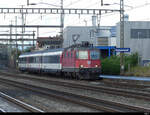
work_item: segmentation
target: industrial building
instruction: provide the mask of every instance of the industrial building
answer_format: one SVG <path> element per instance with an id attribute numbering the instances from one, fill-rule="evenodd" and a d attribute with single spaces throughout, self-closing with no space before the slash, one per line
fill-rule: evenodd
<path id="1" fill-rule="evenodd" d="M 94 47 L 95 46 L 100 49 L 102 56 L 103 57 L 105 57 L 113 55 L 115 53 L 114 51 L 116 44 L 116 27 L 114 26 L 100 26 L 102 27 L 94 26 L 69 26 L 64 29 L 63 39 L 64 38 L 63 44 L 63 48 L 70 46 L 74 44 L 83 43 L 81 42 L 86 42 L 88 41 L 91 45 L 92 43 Z"/>
<path id="2" fill-rule="evenodd" d="M 140 56 L 140 64 L 143 65 L 149 65 L 150 61 L 150 51 L 149 53 L 150 45 L 150 21 L 125 21 L 124 24 L 124 47 L 126 48 L 130 48 L 130 52 L 127 52 L 127 54 L 129 54 L 133 53 L 138 52 Z M 116 47 L 120 48 L 120 23 L 117 23 L 117 40 L 116 40 L 117 42 Z M 118 52 L 117 54 L 119 54 Z"/>

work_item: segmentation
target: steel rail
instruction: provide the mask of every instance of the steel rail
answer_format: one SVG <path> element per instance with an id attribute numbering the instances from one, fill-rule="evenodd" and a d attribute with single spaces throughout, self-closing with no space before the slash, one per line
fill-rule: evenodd
<path id="1" fill-rule="evenodd" d="M 72 102 L 82 105 L 92 108 L 97 109 L 95 110 L 100 110 L 112 112 L 117 112 L 132 111 L 132 112 L 135 111 L 150 111 L 149 109 L 145 109 L 140 107 L 136 107 L 127 105 L 114 102 L 103 100 L 93 98 L 85 96 L 78 95 L 66 92 L 58 91 L 52 89 L 40 87 L 31 85 L 32 84 L 29 84 L 17 82 L 13 80 L 11 80 L 0 78 L 1 82 L 2 82 L 15 86 L 23 88 L 30 90 L 46 95 L 59 98 Z M 71 96 L 71 100 L 70 98 Z"/>
<path id="2" fill-rule="evenodd" d="M 0 95 L 3 99 L 4 98 L 9 101 L 15 103 L 17 105 L 18 105 L 27 110 L 30 112 L 45 112 L 37 108 L 23 102 L 19 100 L 5 94 L 1 92 L 0 91 Z"/>
<path id="3" fill-rule="evenodd" d="M 136 88 L 141 88 L 141 89 L 150 87 L 150 86 L 144 85 L 139 85 L 141 84 L 137 85 L 139 84 L 135 84 L 128 82 L 130 83 L 122 83 L 114 81 L 101 81 L 102 83 L 110 85 L 114 85 L 115 86 L 127 88 L 127 87 L 132 88 L 130 87 L 134 88 L 138 89 Z"/>
<path id="4" fill-rule="evenodd" d="M 0 82 L 11 85 L 12 86 L 13 86 L 17 87 L 22 88 L 33 91 L 42 95 L 50 97 L 54 97 L 62 100 L 68 101 L 72 103 L 74 103 L 85 106 L 86 107 L 88 107 L 96 110 L 105 111 L 114 112 L 118 112 L 118 111 L 113 109 L 102 106 L 98 106 L 95 104 L 91 104 L 85 101 L 82 101 L 84 100 L 78 98 L 78 99 L 73 98 L 75 99 L 73 99 L 68 96 L 71 96 L 71 93 L 66 93 L 66 94 L 63 92 L 59 92 L 55 90 L 52 90 L 44 88 L 31 85 L 17 82 L 16 81 L 8 80 L 0 78 Z"/>
<path id="5" fill-rule="evenodd" d="M 110 94 L 124 96 L 134 98 L 148 100 L 149 102 L 150 98 L 148 97 L 150 97 L 150 93 L 146 93 L 142 92 L 142 93 L 135 91 L 137 92 L 133 91 L 135 92 L 131 91 L 127 91 L 120 89 L 113 88 L 101 86 L 92 86 L 76 83 L 71 83 L 59 81 L 47 79 L 39 78 L 33 78 L 25 76 L 15 75 L 15 77 L 21 77 L 31 79 L 31 80 L 35 80 L 46 83 L 50 83 L 56 85 L 64 86 L 66 87 L 77 88 L 89 90 L 101 92 L 108 93 Z M 8 73 L 3 73 L 6 75 L 11 75 L 9 76 L 13 75 Z"/>
<path id="6" fill-rule="evenodd" d="M 28 77 L 28 79 L 35 80 L 46 83 L 50 83 L 55 85 L 59 85 L 67 87 L 76 88 L 84 89 L 89 90 L 101 92 L 108 93 L 110 94 L 123 96 L 128 97 L 134 98 L 148 100 L 149 102 L 150 98 L 148 97 L 150 97 L 150 93 L 146 93 L 142 92 L 142 93 L 135 91 L 137 92 L 133 91 L 127 91 L 120 89 L 113 88 L 101 86 L 92 86 L 76 83 L 72 83 L 59 81 L 47 79 L 39 78 L 32 78 Z M 17 77 L 22 77 L 27 78 L 27 76 L 25 76 L 15 75 L 16 77 L 19 76 Z M 12 74 L 5 73 L 5 74 L 10 75 Z"/>
<path id="7" fill-rule="evenodd" d="M 41 82 L 50 83 L 55 85 L 59 85 L 67 87 L 75 88 L 79 88 L 89 90 L 101 92 L 108 93 L 115 95 L 119 95 L 124 96 L 135 98 L 141 99 L 150 100 L 149 95 L 150 97 L 150 94 L 141 93 L 128 91 L 124 91 L 120 89 L 110 88 L 106 87 L 108 88 L 104 87 L 100 86 L 101 87 L 94 86 L 84 85 L 77 83 L 72 83 L 64 82 L 53 80 L 49 80 L 41 78 L 33 78 L 25 76 L 15 75 L 15 77 L 22 77 L 27 78 L 32 80 L 36 80 Z M 5 75 L 9 75 L 12 76 L 12 74 L 5 73 Z"/>
<path id="8" fill-rule="evenodd" d="M 1 112 L 5 113 L 6 111 L 0 108 L 0 112 Z"/>
<path id="9" fill-rule="evenodd" d="M 134 98 L 148 100 L 148 101 L 150 100 L 149 96 L 150 98 L 150 93 L 143 92 L 141 93 L 142 92 L 132 91 L 127 91 L 120 89 L 113 88 L 101 86 L 92 86 L 76 83 L 72 83 L 60 81 L 53 80 L 40 78 L 32 78 L 28 77 L 28 79 L 40 81 L 39 80 L 42 82 L 49 83 L 56 85 L 59 85 L 67 87 L 76 88 L 84 89 L 89 90 L 101 92 L 108 93 L 110 94 L 123 96 L 130 97 Z"/>

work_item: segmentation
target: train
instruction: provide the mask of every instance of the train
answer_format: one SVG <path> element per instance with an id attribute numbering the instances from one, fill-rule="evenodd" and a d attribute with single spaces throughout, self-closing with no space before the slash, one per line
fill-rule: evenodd
<path id="1" fill-rule="evenodd" d="M 24 72 L 46 73 L 54 74 L 56 75 L 68 77 L 78 79 L 100 79 L 101 67 L 100 53 L 99 49 L 93 47 L 90 45 L 76 44 L 67 48 L 51 49 L 47 49 L 42 51 L 38 51 L 30 52 L 22 54 L 19 56 L 18 65 L 19 71 Z"/>

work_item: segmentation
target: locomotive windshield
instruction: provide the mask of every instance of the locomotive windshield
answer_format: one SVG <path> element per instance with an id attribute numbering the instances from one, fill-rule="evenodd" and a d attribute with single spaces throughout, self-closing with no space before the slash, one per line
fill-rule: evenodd
<path id="1" fill-rule="evenodd" d="M 86 51 L 79 51 L 76 53 L 76 57 L 79 59 L 88 59 L 88 51 L 84 50 Z"/>
<path id="2" fill-rule="evenodd" d="M 97 50 L 91 50 L 90 53 L 90 58 L 93 60 L 100 59 L 100 52 Z"/>

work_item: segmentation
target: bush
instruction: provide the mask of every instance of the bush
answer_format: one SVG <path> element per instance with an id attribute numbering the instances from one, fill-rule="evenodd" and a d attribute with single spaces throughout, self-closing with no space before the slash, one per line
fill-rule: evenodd
<path id="1" fill-rule="evenodd" d="M 101 60 L 102 70 L 102 74 L 113 74 L 111 75 L 116 74 L 120 74 L 120 57 L 114 56 L 107 58 Z"/>
<path id="2" fill-rule="evenodd" d="M 112 57 L 108 57 L 104 59 L 101 59 L 102 70 L 102 74 L 105 74 L 118 75 L 120 74 L 120 56 L 110 56 Z M 135 53 L 130 55 L 126 55 L 124 56 L 125 64 L 125 71 L 129 70 L 128 69 L 128 65 L 130 64 L 130 67 L 133 67 L 137 65 L 138 59 L 138 55 L 139 54 Z"/>
<path id="3" fill-rule="evenodd" d="M 129 55 L 125 55 L 125 71 L 129 70 L 128 69 L 128 65 L 130 65 L 130 67 L 134 67 L 137 66 L 138 62 L 138 53 L 136 53 Z"/>

